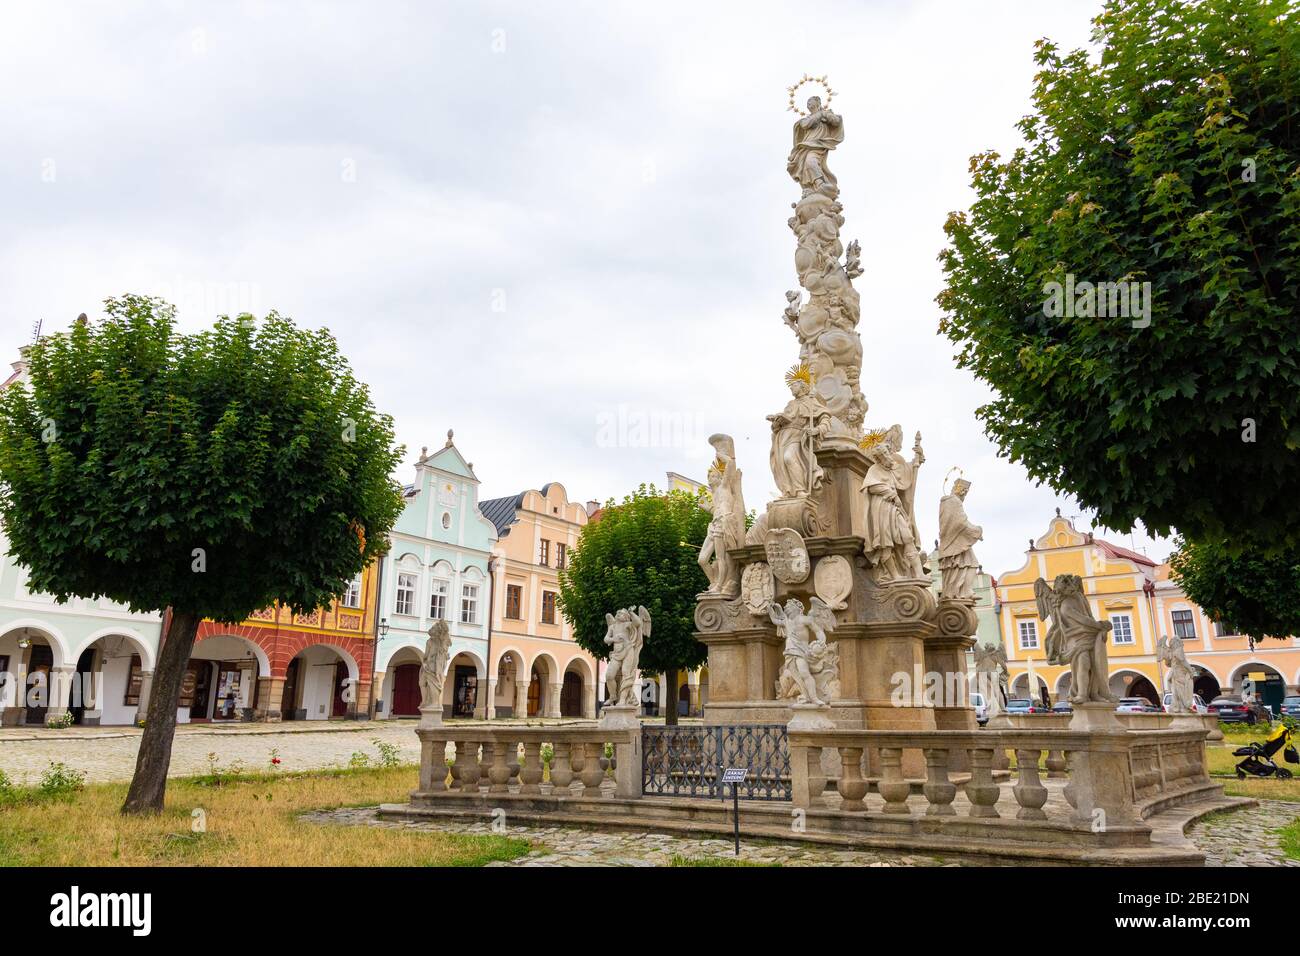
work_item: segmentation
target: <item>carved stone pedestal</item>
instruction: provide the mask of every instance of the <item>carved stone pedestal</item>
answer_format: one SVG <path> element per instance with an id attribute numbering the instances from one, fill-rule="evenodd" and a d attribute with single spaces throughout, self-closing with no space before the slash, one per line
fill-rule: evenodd
<path id="1" fill-rule="evenodd" d="M 1075 731 L 1124 732 L 1125 728 L 1116 715 L 1115 709 L 1116 705 L 1112 702 L 1090 702 L 1081 704 L 1074 704 L 1069 729 Z"/>
<path id="2" fill-rule="evenodd" d="M 421 716 L 416 729 L 436 728 L 443 726 L 442 706 L 428 707 L 419 707 Z"/>
<path id="3" fill-rule="evenodd" d="M 696 637 L 709 648 L 709 699 L 704 708 L 704 722 L 711 725 L 725 724 L 785 723 L 789 718 L 789 704 L 775 699 L 775 685 L 782 663 L 782 642 L 765 612 L 761 618 L 749 612 L 740 599 L 713 594 L 700 594 L 695 613 Z"/>
<path id="4" fill-rule="evenodd" d="M 598 725 L 603 728 L 612 729 L 634 729 L 639 730 L 641 725 L 638 715 L 639 708 L 635 705 L 607 705 L 602 710 Z"/>
<path id="5" fill-rule="evenodd" d="M 969 682 L 966 654 L 976 641 L 974 637 L 978 624 L 972 600 L 943 600 L 939 602 L 936 623 L 939 631 L 925 642 L 925 658 L 927 674 L 936 676 L 940 682 L 941 695 L 934 708 L 936 728 L 940 730 L 974 731 L 978 729 L 975 712 L 969 701 Z M 969 769 L 966 751 L 953 751 L 949 771 L 966 773 Z"/>

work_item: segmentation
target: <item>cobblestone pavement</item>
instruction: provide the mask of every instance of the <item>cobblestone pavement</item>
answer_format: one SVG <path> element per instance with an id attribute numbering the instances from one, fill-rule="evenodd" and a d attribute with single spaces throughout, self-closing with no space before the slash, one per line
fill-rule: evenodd
<path id="1" fill-rule="evenodd" d="M 419 759 L 419 742 L 414 732 L 415 721 L 323 722 L 292 724 L 248 724 L 231 726 L 189 725 L 178 727 L 174 742 L 169 776 L 185 776 L 209 771 L 208 753 L 214 753 L 221 766 L 227 769 L 238 762 L 248 771 L 268 770 L 271 749 L 278 750 L 281 771 L 316 769 L 347 765 L 352 753 L 362 751 L 373 760 L 379 755 L 373 739 L 398 746 L 401 760 L 414 763 Z M 134 771 L 141 730 L 123 727 L 119 728 L 79 728 L 62 731 L 8 728 L 0 736 L 0 768 L 16 783 L 34 783 L 53 760 L 86 773 L 88 782 L 129 780 Z"/>
<path id="2" fill-rule="evenodd" d="M 686 837 L 661 833 L 617 830 L 601 831 L 567 827 L 511 826 L 495 832 L 528 840 L 536 846 L 528 855 L 512 861 L 496 861 L 487 866 L 632 866 L 647 867 L 668 865 L 675 856 L 696 859 L 735 860 L 732 840 Z M 884 867 L 889 866 L 959 866 L 960 862 L 923 855 L 840 849 L 835 847 L 745 839 L 742 834 L 740 861 L 755 864 L 794 866 Z M 339 825 L 364 825 L 385 828 L 488 834 L 493 832 L 490 822 L 378 821 L 374 807 L 305 814 L 302 819 L 317 823 Z"/>
<path id="3" fill-rule="evenodd" d="M 1189 827 L 1187 837 L 1207 854 L 1206 866 L 1273 866 L 1300 867 L 1300 860 L 1286 857 L 1280 847 L 1277 829 L 1300 819 L 1300 802 L 1261 800 L 1258 808 L 1213 815 Z"/>
<path id="4" fill-rule="evenodd" d="M 668 864 L 676 854 L 688 858 L 735 858 L 732 841 L 626 831 L 601 831 L 564 827 L 516 826 L 501 832 L 529 840 L 536 848 L 526 856 L 513 861 L 488 864 L 494 866 L 658 866 Z M 1263 800 L 1259 807 L 1219 814 L 1189 828 L 1188 838 L 1207 855 L 1207 866 L 1300 866 L 1300 861 L 1284 857 L 1276 830 L 1300 816 L 1300 804 Z M 744 840 L 742 833 L 741 861 L 789 866 L 965 866 L 961 858 L 945 859 L 925 855 L 851 850 L 819 845 Z M 349 825 L 486 834 L 492 832 L 490 822 L 378 821 L 375 808 L 351 808 L 304 815 L 303 819 L 322 824 Z"/>

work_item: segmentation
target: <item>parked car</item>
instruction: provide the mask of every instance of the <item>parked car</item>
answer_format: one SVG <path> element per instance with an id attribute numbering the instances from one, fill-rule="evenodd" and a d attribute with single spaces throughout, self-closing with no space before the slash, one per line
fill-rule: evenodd
<path id="1" fill-rule="evenodd" d="M 1044 714 L 1049 712 L 1040 703 L 1028 698 L 1014 698 L 1007 701 L 1007 712 L 1010 714 Z"/>
<path id="2" fill-rule="evenodd" d="M 1068 715 L 1073 713 L 1073 708 L 1071 703 L 1067 701 L 1061 701 L 1052 706 L 1052 713 L 1057 714 L 1064 714 Z"/>
<path id="3" fill-rule="evenodd" d="M 1208 713 L 1208 707 L 1199 695 L 1194 695 L 1193 702 L 1193 712 L 1203 715 Z M 1162 699 L 1163 707 L 1163 712 L 1169 713 L 1172 705 L 1172 693 L 1165 693 Z"/>
<path id="4" fill-rule="evenodd" d="M 1117 704 L 1116 709 L 1116 713 L 1155 713 L 1159 712 L 1158 708 L 1143 697 L 1126 697 L 1120 699 Z"/>
<path id="5" fill-rule="evenodd" d="M 1300 718 L 1300 696 L 1286 696 L 1282 702 L 1281 709 L 1283 716 L 1294 718 Z"/>
<path id="6" fill-rule="evenodd" d="M 1260 722 L 1271 724 L 1271 713 L 1256 701 L 1245 701 L 1239 696 L 1222 695 L 1211 702 L 1208 707 L 1209 712 L 1216 715 L 1222 723 L 1243 723 L 1254 725 Z"/>
<path id="7" fill-rule="evenodd" d="M 983 695 L 977 692 L 970 693 L 970 702 L 975 712 L 977 724 L 982 726 L 988 722 L 988 710 L 987 703 Z"/>

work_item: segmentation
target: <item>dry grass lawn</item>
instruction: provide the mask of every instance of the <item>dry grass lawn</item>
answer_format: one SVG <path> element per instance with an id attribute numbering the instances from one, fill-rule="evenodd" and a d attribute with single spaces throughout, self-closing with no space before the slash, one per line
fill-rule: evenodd
<path id="1" fill-rule="evenodd" d="M 218 786 L 208 777 L 169 780 L 165 812 L 154 818 L 126 818 L 117 813 L 127 790 L 125 783 L 92 785 L 63 797 L 43 797 L 24 791 L 16 802 L 0 807 L 0 866 L 474 866 L 524 855 L 532 848 L 527 841 L 500 836 L 309 824 L 297 818 L 304 811 L 404 801 L 417 784 L 417 768 L 405 766 L 385 769 L 344 770 L 270 776 L 224 777 Z"/>

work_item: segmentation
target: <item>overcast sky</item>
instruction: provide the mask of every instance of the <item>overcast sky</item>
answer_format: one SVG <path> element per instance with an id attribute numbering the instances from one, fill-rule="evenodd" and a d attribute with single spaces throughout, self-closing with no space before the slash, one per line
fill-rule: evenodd
<path id="1" fill-rule="evenodd" d="M 760 509 L 773 496 L 766 417 L 787 401 L 782 377 L 799 350 L 781 317 L 785 290 L 796 287 L 788 209 L 800 192 L 784 171 L 792 133 L 785 88 L 805 73 L 828 74 L 847 138 L 831 159 L 848 219 L 842 237 L 862 241 L 863 387 L 870 424 L 923 432 L 927 458 L 917 495 L 921 535 L 934 540 L 943 476 L 955 464 L 973 481 L 967 512 L 986 530 L 979 556 L 994 575 L 1020 566 L 1028 539 L 1041 534 L 1055 507 L 1072 516 L 1081 509 L 997 456 L 973 414 L 989 393 L 951 360 L 955 348 L 937 333 L 942 226 L 948 211 L 969 205 L 967 160 L 975 151 L 1016 146 L 1015 121 L 1028 110 L 1036 38 L 1084 46 L 1097 0 L 793 3 L 258 3 L 35 3 L 8 5 L 0 43 L 0 129 L 0 344 L 12 359 L 39 319 L 49 331 L 125 292 L 161 295 L 177 304 L 184 328 L 199 328 L 221 312 L 278 310 L 303 324 L 330 328 L 414 459 L 421 446 L 440 447 L 449 427 L 482 481 L 483 498 L 559 480 L 577 501 L 621 495 L 672 470 L 702 479 L 714 431 L 735 435 L 748 506 Z M 1108 532 L 1108 539 L 1165 557 L 1169 542 Z"/>

